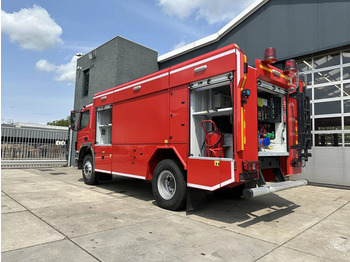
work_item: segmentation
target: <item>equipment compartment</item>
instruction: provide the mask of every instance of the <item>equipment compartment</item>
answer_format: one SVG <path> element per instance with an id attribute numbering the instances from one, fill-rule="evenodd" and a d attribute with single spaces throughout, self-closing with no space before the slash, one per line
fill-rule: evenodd
<path id="1" fill-rule="evenodd" d="M 257 132 L 258 138 L 259 156 L 277 156 L 288 155 L 287 146 L 287 136 L 286 118 L 285 97 L 287 93 L 284 89 L 275 86 L 265 82 L 259 81 L 258 88 L 258 128 Z"/>
<path id="2" fill-rule="evenodd" d="M 98 108 L 96 108 L 96 140 L 95 138 L 96 145 L 111 145 L 112 129 L 112 105 L 105 105 L 107 106 L 102 106 Z"/>
<path id="3" fill-rule="evenodd" d="M 229 73 L 211 79 L 207 79 L 192 83 L 189 85 L 190 91 L 190 123 L 191 121 L 190 154 L 193 157 L 233 158 L 233 138 L 232 134 L 233 130 L 232 119 L 232 103 L 230 89 L 230 78 L 231 74 Z"/>

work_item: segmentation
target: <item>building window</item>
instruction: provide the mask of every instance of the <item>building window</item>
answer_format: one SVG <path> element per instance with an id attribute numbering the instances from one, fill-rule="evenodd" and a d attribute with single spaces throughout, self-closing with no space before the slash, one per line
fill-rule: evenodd
<path id="1" fill-rule="evenodd" d="M 331 118 L 316 118 L 315 121 L 315 129 L 316 131 L 321 130 L 341 130 L 341 117 L 335 117 Z"/>
<path id="2" fill-rule="evenodd" d="M 318 56 L 314 58 L 314 69 L 325 68 L 325 67 L 338 66 L 340 63 L 340 57 L 339 53 L 333 53 L 335 54 L 330 54 L 326 55 Z"/>
<path id="3" fill-rule="evenodd" d="M 313 114 L 317 115 L 334 114 L 341 113 L 341 101 L 331 101 L 333 102 L 315 103 L 314 108 L 315 106 L 315 113 Z"/>
<path id="4" fill-rule="evenodd" d="M 350 67 L 343 67 L 343 80 L 350 79 Z"/>
<path id="5" fill-rule="evenodd" d="M 345 146 L 348 147 L 350 146 L 350 133 L 346 133 L 348 134 L 345 134 Z"/>
<path id="6" fill-rule="evenodd" d="M 344 83 L 343 86 L 343 96 L 347 98 L 350 98 L 350 83 Z"/>
<path id="7" fill-rule="evenodd" d="M 345 131 L 350 131 L 350 116 L 345 116 L 344 119 L 344 127 Z"/>
<path id="8" fill-rule="evenodd" d="M 87 69 L 83 71 L 83 96 L 88 96 L 89 86 L 89 79 L 90 71 L 91 70 Z"/>
<path id="9" fill-rule="evenodd" d="M 340 133 L 336 133 L 334 134 L 316 134 L 315 137 L 315 146 L 316 146 L 329 147 L 327 146 L 335 147 L 342 146 L 342 136 Z"/>
<path id="10" fill-rule="evenodd" d="M 312 132 L 313 144 L 317 147 L 350 147 L 350 50 L 345 50 L 341 51 L 326 54 L 307 57 L 298 61 L 298 69 L 307 77 L 307 93 L 311 100 Z"/>
<path id="11" fill-rule="evenodd" d="M 314 84 L 332 83 L 333 82 L 340 81 L 340 70 L 339 68 L 335 68 L 335 69 L 328 70 L 316 72 L 314 75 Z"/>
<path id="12" fill-rule="evenodd" d="M 343 64 L 350 63 L 350 50 L 346 50 L 348 51 L 343 51 L 342 54 Z"/>
<path id="13" fill-rule="evenodd" d="M 332 85 L 315 87 L 314 90 L 314 99 L 323 99 L 336 97 L 340 97 L 341 95 L 341 88 L 340 84 L 338 85 Z"/>
<path id="14" fill-rule="evenodd" d="M 350 100 L 344 100 L 344 113 L 350 113 Z"/>
<path id="15" fill-rule="evenodd" d="M 297 65 L 298 70 L 302 72 L 311 71 L 312 69 L 312 60 L 311 58 L 309 59 L 304 59 L 304 60 L 299 62 Z"/>

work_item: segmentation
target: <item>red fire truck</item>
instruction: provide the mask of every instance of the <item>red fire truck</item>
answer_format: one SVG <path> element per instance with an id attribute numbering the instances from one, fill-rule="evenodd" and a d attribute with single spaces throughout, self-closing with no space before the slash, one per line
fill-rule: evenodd
<path id="1" fill-rule="evenodd" d="M 286 181 L 285 177 L 301 172 L 302 167 L 311 155 L 307 150 L 311 148 L 310 103 L 305 93 L 306 87 L 296 68 L 295 60 L 287 60 L 285 71 L 278 69 L 270 64 L 277 62 L 274 48 L 266 48 L 264 60 L 255 60 L 255 68 L 247 65 L 246 57 L 237 45 L 233 44 L 152 74 L 94 95 L 93 103 L 84 107 L 78 112 L 72 112 L 72 118 L 79 113 L 77 130 L 76 159 L 78 168 L 82 169 L 83 178 L 86 184 L 97 184 L 101 179 L 109 178 L 113 175 L 146 180 L 152 180 L 152 190 L 158 205 L 166 209 L 175 210 L 182 208 L 197 196 L 194 192 L 225 190 L 249 198 L 288 188 L 307 184 L 306 180 Z M 278 182 L 265 184 L 269 181 Z"/>

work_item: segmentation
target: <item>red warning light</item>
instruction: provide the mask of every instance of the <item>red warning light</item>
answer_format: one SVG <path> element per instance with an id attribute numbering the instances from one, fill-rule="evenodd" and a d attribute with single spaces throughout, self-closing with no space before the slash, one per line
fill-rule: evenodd
<path id="1" fill-rule="evenodd" d="M 274 47 L 269 47 L 265 49 L 264 60 L 262 62 L 265 64 L 271 64 L 277 62 L 276 53 L 276 51 Z"/>
<path id="2" fill-rule="evenodd" d="M 287 60 L 285 64 L 285 71 L 283 71 L 287 74 L 295 73 L 299 70 L 297 70 L 296 61 L 293 59 L 289 59 L 291 60 Z"/>

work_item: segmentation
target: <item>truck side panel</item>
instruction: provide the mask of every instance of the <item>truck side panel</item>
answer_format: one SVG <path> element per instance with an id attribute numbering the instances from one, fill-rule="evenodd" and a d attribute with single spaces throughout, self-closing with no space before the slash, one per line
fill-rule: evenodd
<path id="1" fill-rule="evenodd" d="M 113 145 L 138 144 L 162 144 L 167 140 L 169 140 L 169 94 L 168 90 L 157 92 L 131 100 L 115 103 L 113 107 L 113 130 L 112 141 Z"/>
<path id="2" fill-rule="evenodd" d="M 188 143 L 189 127 L 189 113 L 188 94 L 189 94 L 187 85 L 183 85 L 175 88 L 170 89 L 170 130 L 169 143 Z"/>
<path id="3" fill-rule="evenodd" d="M 233 44 L 221 49 L 199 57 L 180 64 L 176 66 L 170 68 L 170 87 L 181 85 L 210 77 L 232 71 L 236 66 L 236 45 Z"/>
<path id="4" fill-rule="evenodd" d="M 168 70 L 163 70 L 148 76 L 137 80 L 125 85 L 123 85 L 119 88 L 113 91 L 114 101 L 115 102 L 123 101 L 134 98 L 139 97 L 156 92 L 163 90 L 168 89 L 169 85 L 169 81 Z"/>
<path id="5" fill-rule="evenodd" d="M 113 174 L 137 178 L 145 179 L 147 174 L 149 160 L 152 156 L 158 145 L 162 145 L 169 140 L 169 90 L 165 90 L 157 92 L 125 101 L 114 103 L 113 108 L 113 133 L 112 138 L 113 158 L 112 168 Z"/>

